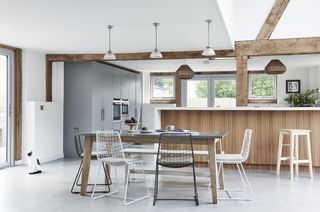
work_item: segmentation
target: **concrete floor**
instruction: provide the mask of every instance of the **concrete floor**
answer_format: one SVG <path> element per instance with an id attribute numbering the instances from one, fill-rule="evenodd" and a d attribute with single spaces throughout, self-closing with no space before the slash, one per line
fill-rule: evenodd
<path id="1" fill-rule="evenodd" d="M 288 172 L 283 172 L 281 177 L 276 177 L 273 171 L 248 171 L 248 176 L 253 188 L 255 192 L 255 201 L 230 201 L 220 200 L 217 206 L 210 204 L 210 192 L 207 187 L 209 178 L 198 178 L 198 184 L 200 204 L 197 208 L 192 201 L 158 201 L 155 207 L 152 204 L 152 198 L 135 203 L 126 207 L 122 205 L 122 201 L 114 198 L 107 197 L 96 200 L 93 200 L 89 197 L 84 197 L 70 193 L 70 188 L 79 164 L 78 160 L 63 159 L 52 162 L 42 165 L 43 173 L 38 175 L 28 175 L 26 166 L 21 166 L 0 170 L 0 212 L 24 212 L 28 211 L 37 212 L 44 211 L 49 212 L 66 211 L 71 212 L 88 211 L 110 211 L 114 212 L 149 211 L 181 211 L 185 212 L 192 211 L 199 211 L 203 212 L 208 211 L 239 212 L 243 211 L 250 212 L 273 212 L 282 211 L 280 212 L 320 211 L 320 174 L 316 173 L 314 179 L 309 179 L 307 173 L 301 173 L 299 177 L 291 181 L 288 177 Z M 172 177 L 164 176 L 160 178 L 159 197 L 184 197 L 189 198 L 193 194 L 191 178 L 183 177 Z M 230 187 L 239 185 L 240 181 L 235 170 L 226 170 L 226 185 Z M 94 162 L 92 169 L 92 175 L 96 177 L 97 168 L 100 163 Z M 148 176 L 148 182 L 152 187 L 153 181 L 153 176 Z M 129 188 L 137 187 L 142 188 L 142 184 L 136 183 L 132 183 L 132 187 Z M 221 192 L 220 196 L 225 195 Z"/>

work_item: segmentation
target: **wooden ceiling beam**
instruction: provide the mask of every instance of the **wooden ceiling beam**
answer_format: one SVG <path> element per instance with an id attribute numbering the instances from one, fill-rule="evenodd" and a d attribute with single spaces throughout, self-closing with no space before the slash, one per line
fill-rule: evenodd
<path id="1" fill-rule="evenodd" d="M 276 1 L 273 7 L 263 25 L 258 34 L 256 38 L 257 40 L 264 39 L 269 39 L 274 30 L 278 23 L 286 8 L 290 1 L 291 0 L 276 0 Z"/>
<path id="2" fill-rule="evenodd" d="M 76 62 L 77 61 L 105 61 L 103 58 L 104 54 L 47 54 L 46 59 L 51 62 L 55 62 L 72 61 Z M 161 60 L 172 59 L 194 59 L 205 58 L 207 57 L 202 56 L 202 51 L 179 51 L 175 52 L 162 52 L 163 58 L 159 59 Z M 119 53 L 115 54 L 117 58 L 116 62 L 117 61 L 141 60 L 156 60 L 150 58 L 150 52 L 143 52 L 141 53 Z M 232 50 L 216 50 L 216 56 L 214 57 L 235 57 L 235 52 Z"/>
<path id="3" fill-rule="evenodd" d="M 236 55 L 257 56 L 261 56 L 284 55 L 290 55 L 313 54 L 320 54 L 320 37 L 310 37 L 306 38 L 299 38 L 281 39 L 261 40 L 243 41 L 239 41 L 235 42 Z"/>

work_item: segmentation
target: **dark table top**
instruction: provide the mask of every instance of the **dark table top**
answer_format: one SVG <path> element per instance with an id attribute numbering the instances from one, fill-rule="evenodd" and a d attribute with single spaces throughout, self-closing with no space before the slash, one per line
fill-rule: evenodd
<path id="1" fill-rule="evenodd" d="M 189 132 L 192 136 L 193 139 L 221 139 L 225 137 L 228 133 L 229 132 L 197 132 L 189 131 Z M 133 133 L 129 133 L 126 131 L 121 131 L 120 134 L 122 138 L 159 138 L 162 132 L 151 132 L 145 133 L 139 132 Z M 90 132 L 80 132 L 80 136 L 95 136 L 97 131 L 92 131 Z M 174 132 L 172 133 L 176 133 L 178 132 Z"/>

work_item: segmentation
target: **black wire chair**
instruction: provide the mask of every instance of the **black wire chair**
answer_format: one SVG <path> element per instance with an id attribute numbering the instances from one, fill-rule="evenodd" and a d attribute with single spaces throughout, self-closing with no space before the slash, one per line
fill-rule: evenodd
<path id="1" fill-rule="evenodd" d="M 153 206 L 157 200 L 194 200 L 196 205 L 199 205 L 197 188 L 196 181 L 194 162 L 194 156 L 192 140 L 192 135 L 189 133 L 161 133 L 160 137 L 157 156 L 156 163 L 155 184 L 154 191 L 154 195 Z M 156 196 L 158 196 L 158 184 L 159 166 L 162 166 L 170 168 L 181 168 L 185 167 L 192 166 L 193 172 L 194 194 L 195 195 L 193 199 L 160 199 Z"/>
<path id="2" fill-rule="evenodd" d="M 72 194 L 78 194 L 81 192 L 77 191 L 74 191 L 75 186 L 76 186 L 80 187 L 81 185 L 79 182 L 83 169 L 83 155 L 84 155 L 83 151 L 83 147 L 81 139 L 79 132 L 79 128 L 74 128 L 73 131 L 73 135 L 75 147 L 76 152 L 78 157 L 81 158 L 81 162 L 78 169 L 77 173 L 72 186 L 71 191 Z M 109 193 L 110 191 L 110 186 L 112 183 L 110 175 L 107 167 L 105 165 L 104 167 L 105 179 L 107 179 L 107 183 L 102 184 L 98 184 L 96 185 L 107 186 L 108 189 L 103 191 L 95 191 L 95 193 Z M 91 159 L 93 160 L 97 160 L 97 154 L 93 152 L 92 155 Z M 94 184 L 88 184 L 88 186 L 94 186 Z M 86 193 L 92 193 L 92 191 L 90 191 Z"/>

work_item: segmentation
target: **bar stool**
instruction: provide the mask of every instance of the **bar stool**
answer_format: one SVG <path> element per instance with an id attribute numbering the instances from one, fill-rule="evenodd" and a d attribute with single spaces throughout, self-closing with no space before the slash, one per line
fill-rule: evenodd
<path id="1" fill-rule="evenodd" d="M 303 164 L 304 163 L 309 165 L 309 173 L 311 178 L 313 177 L 312 162 L 311 149 L 311 145 L 310 136 L 311 130 L 303 129 L 282 129 L 280 130 L 279 139 L 278 151 L 277 164 L 277 168 L 276 172 L 279 176 L 280 172 L 281 161 L 285 160 L 289 160 L 290 162 L 290 172 L 291 180 L 293 177 L 293 167 L 295 164 L 295 170 L 296 174 L 298 174 L 299 168 L 299 164 Z M 303 160 L 299 160 L 299 136 L 306 136 L 307 154 L 308 158 Z M 290 156 L 288 157 L 282 157 L 282 147 L 285 146 L 289 146 L 290 148 Z M 285 144 L 283 143 L 284 135 L 289 135 L 290 137 L 290 142 L 289 144 Z"/>

